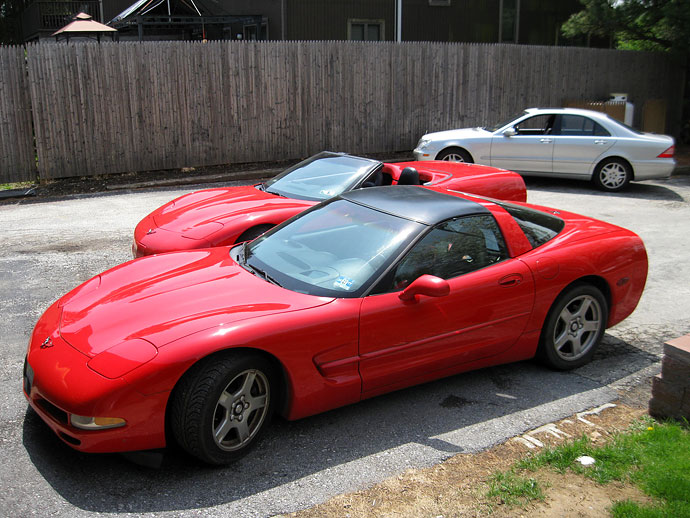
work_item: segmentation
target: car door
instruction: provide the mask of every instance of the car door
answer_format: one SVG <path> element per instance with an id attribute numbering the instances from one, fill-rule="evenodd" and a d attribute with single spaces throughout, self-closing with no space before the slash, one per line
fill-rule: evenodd
<path id="1" fill-rule="evenodd" d="M 507 135 L 500 131 L 495 133 L 492 138 L 491 145 L 491 166 L 498 167 L 519 172 L 543 173 L 548 175 L 552 170 L 553 148 L 553 139 L 551 133 L 556 115 L 550 114 L 539 114 L 522 120 L 512 126 L 513 134 Z"/>
<path id="2" fill-rule="evenodd" d="M 560 175 L 590 177 L 594 163 L 599 161 L 599 157 L 616 142 L 616 138 L 609 133 L 606 129 L 591 118 L 579 115 L 567 114 L 558 115 L 553 132 L 553 173 Z"/>
<path id="3" fill-rule="evenodd" d="M 380 283 L 376 294 L 366 297 L 362 303 L 360 317 L 360 369 L 364 394 L 385 390 L 445 368 L 498 354 L 513 345 L 526 325 L 533 305 L 534 285 L 530 270 L 520 260 L 508 257 L 502 235 L 492 215 L 473 215 L 445 222 L 427 233 Z M 419 296 L 414 302 L 400 300 L 402 290 L 424 273 L 445 278 L 450 286 L 450 294 L 438 297 Z"/>

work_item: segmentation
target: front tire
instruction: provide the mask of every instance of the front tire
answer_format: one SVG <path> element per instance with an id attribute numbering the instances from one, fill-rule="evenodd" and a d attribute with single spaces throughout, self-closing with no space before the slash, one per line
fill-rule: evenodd
<path id="1" fill-rule="evenodd" d="M 615 158 L 609 158 L 598 164 L 594 173 L 593 180 L 596 186 L 600 189 L 609 192 L 617 192 L 623 190 L 632 179 L 632 170 L 629 164 L 622 160 Z"/>
<path id="2" fill-rule="evenodd" d="M 543 328 L 537 353 L 538 358 L 552 368 L 560 370 L 567 370 L 579 367 L 589 362 L 593 356 L 602 339 L 608 319 L 608 305 L 606 299 L 598 288 L 588 284 L 580 284 L 572 287 L 561 294 L 555 301 L 548 314 Z"/>
<path id="3" fill-rule="evenodd" d="M 474 163 L 470 154 L 465 150 L 461 148 L 455 147 L 451 147 L 453 148 L 448 148 L 439 153 L 435 160 L 458 162 Z"/>
<path id="4" fill-rule="evenodd" d="M 244 456 L 256 443 L 272 417 L 276 396 L 276 375 L 273 366 L 260 355 L 233 352 L 203 360 L 189 371 L 180 382 L 173 395 L 170 423 L 174 438 L 187 452 L 206 463 L 218 465 L 230 463 Z"/>

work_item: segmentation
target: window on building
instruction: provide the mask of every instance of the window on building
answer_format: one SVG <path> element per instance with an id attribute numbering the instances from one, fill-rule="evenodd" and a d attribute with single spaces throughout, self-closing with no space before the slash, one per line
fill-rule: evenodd
<path id="1" fill-rule="evenodd" d="M 355 41 L 382 41 L 385 39 L 384 32 L 384 20 L 348 20 L 348 39 Z"/>
<path id="2" fill-rule="evenodd" d="M 499 42 L 508 43 L 518 43 L 519 20 L 520 10 L 520 0 L 500 0 L 499 27 Z"/>

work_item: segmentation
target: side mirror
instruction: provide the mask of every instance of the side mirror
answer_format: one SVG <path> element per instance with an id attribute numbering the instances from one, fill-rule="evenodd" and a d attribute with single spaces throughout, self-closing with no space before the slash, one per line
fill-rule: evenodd
<path id="1" fill-rule="evenodd" d="M 517 133 L 514 127 L 510 127 L 503 131 L 502 134 L 505 137 L 512 137 L 516 135 Z"/>
<path id="2" fill-rule="evenodd" d="M 438 277 L 426 274 L 421 276 L 411 283 L 405 290 L 400 293 L 399 298 L 404 301 L 412 301 L 417 300 L 417 295 L 423 295 L 431 297 L 442 297 L 448 295 L 450 292 L 450 287 L 447 281 Z"/>

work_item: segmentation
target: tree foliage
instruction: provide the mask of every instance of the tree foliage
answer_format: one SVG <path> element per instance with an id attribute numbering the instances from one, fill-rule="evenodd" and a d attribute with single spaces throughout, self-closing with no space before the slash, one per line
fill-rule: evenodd
<path id="1" fill-rule="evenodd" d="M 591 35 L 603 38 L 610 38 L 614 46 L 619 49 L 677 51 L 687 53 L 690 49 L 690 1 L 686 0 L 580 0 L 584 9 L 572 15 L 563 26 L 562 30 L 565 36 Z"/>
<path id="2" fill-rule="evenodd" d="M 21 0 L 0 0 L 0 44 L 18 44 L 22 43 L 21 26 L 21 12 L 24 6 Z"/>

